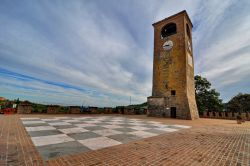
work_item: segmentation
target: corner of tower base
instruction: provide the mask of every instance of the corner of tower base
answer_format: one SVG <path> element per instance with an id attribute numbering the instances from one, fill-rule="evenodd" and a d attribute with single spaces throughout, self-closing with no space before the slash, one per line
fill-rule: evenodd
<path id="1" fill-rule="evenodd" d="M 148 108 L 147 116 L 162 117 L 169 117 L 169 112 L 166 110 L 165 105 L 165 101 L 164 97 L 159 97 L 151 96 L 147 98 Z"/>
<path id="2" fill-rule="evenodd" d="M 199 119 L 199 114 L 198 116 L 197 110 L 192 110 L 192 107 L 190 108 L 187 107 L 186 109 L 179 109 L 175 107 L 170 107 L 167 105 L 168 101 L 168 98 L 165 97 L 151 96 L 147 98 L 148 107 L 147 116 L 155 117 L 172 118 L 190 120 L 194 120 Z"/>

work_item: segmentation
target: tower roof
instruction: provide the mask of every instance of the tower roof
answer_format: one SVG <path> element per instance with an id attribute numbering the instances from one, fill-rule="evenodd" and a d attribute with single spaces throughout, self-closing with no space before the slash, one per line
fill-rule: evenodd
<path id="1" fill-rule="evenodd" d="M 187 16 L 187 18 L 190 22 L 193 28 L 193 25 L 190 18 L 189 17 L 187 12 L 185 11 L 187 10 L 184 10 L 180 12 L 168 17 L 164 19 L 159 21 L 152 24 L 154 26 L 164 21 L 177 16 L 180 15 L 185 14 L 183 15 Z"/>

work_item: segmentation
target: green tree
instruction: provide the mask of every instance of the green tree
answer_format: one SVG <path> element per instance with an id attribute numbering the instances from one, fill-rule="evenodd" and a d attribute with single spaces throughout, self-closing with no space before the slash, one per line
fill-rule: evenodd
<path id="1" fill-rule="evenodd" d="M 20 102 L 19 98 L 17 98 L 16 103 L 18 106 L 20 103 Z"/>
<path id="2" fill-rule="evenodd" d="M 195 78 L 195 92 L 197 105 L 199 112 L 210 111 L 222 111 L 223 109 L 223 104 L 221 99 L 219 97 L 220 95 L 221 94 L 214 89 L 211 89 L 211 83 L 205 78 L 198 75 L 196 75 Z"/>
<path id="3" fill-rule="evenodd" d="M 249 112 L 250 110 L 250 94 L 245 94 L 239 93 L 239 94 L 233 97 L 226 105 L 226 109 L 227 111 L 236 112 Z"/>

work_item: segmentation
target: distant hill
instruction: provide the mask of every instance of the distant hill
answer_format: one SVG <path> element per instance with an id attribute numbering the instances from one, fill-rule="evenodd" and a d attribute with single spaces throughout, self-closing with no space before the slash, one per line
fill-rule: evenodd
<path id="1" fill-rule="evenodd" d="M 143 102 L 145 103 L 139 104 L 129 105 L 125 107 L 129 108 L 140 109 L 147 109 L 147 102 Z"/>

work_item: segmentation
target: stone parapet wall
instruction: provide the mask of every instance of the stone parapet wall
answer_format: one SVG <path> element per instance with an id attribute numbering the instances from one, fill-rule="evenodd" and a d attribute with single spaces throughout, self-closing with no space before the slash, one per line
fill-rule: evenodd
<path id="1" fill-rule="evenodd" d="M 135 110 L 133 109 L 129 109 L 125 108 L 124 110 L 124 114 L 131 115 L 135 114 Z"/>
<path id="2" fill-rule="evenodd" d="M 138 115 L 141 114 L 139 115 L 143 114 L 147 114 L 148 112 L 148 110 L 146 109 L 141 109 L 129 108 L 125 108 L 124 110 L 124 114 L 131 115 L 136 115 L 136 114 Z"/>
<path id="3" fill-rule="evenodd" d="M 201 114 L 203 115 L 200 115 L 201 117 L 206 118 L 222 119 L 236 120 L 236 118 L 239 114 L 242 118 L 243 119 L 249 121 L 250 121 L 250 112 L 239 113 L 231 112 L 206 112 L 206 111 Z"/>
<path id="4" fill-rule="evenodd" d="M 32 106 L 30 105 L 19 105 L 17 111 L 18 114 L 28 114 L 32 113 Z"/>
<path id="5" fill-rule="evenodd" d="M 112 114 L 113 112 L 113 111 L 112 107 L 105 107 L 104 109 L 104 113 L 107 114 Z"/>
<path id="6" fill-rule="evenodd" d="M 98 113 L 98 107 L 89 107 L 89 112 L 93 114 L 94 114 Z"/>
<path id="7" fill-rule="evenodd" d="M 47 113 L 50 114 L 54 114 L 61 113 L 59 112 L 60 108 L 59 106 L 48 106 L 47 109 Z"/>
<path id="8" fill-rule="evenodd" d="M 80 114 L 81 112 L 81 108 L 78 106 L 70 106 L 69 111 L 70 114 Z"/>
<path id="9" fill-rule="evenodd" d="M 140 109 L 121 107 L 123 108 L 118 108 L 106 107 L 102 108 L 96 107 L 89 107 L 82 110 L 80 106 L 68 106 L 70 107 L 66 110 L 61 109 L 61 107 L 57 105 L 48 105 L 47 108 L 46 113 L 49 114 L 90 114 L 125 114 L 129 115 L 142 114 L 147 114 L 148 112 L 149 111 L 145 108 Z M 31 111 L 33 110 L 32 105 L 19 105 L 17 111 L 17 113 L 22 114 L 28 114 L 35 113 Z M 45 113 L 44 111 L 43 113 Z"/>
<path id="10" fill-rule="evenodd" d="M 17 108 L 17 113 L 20 114 L 28 114 L 32 113 L 33 108 L 31 103 L 27 101 L 23 101 L 25 102 L 20 103 Z"/>

